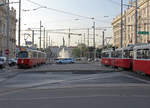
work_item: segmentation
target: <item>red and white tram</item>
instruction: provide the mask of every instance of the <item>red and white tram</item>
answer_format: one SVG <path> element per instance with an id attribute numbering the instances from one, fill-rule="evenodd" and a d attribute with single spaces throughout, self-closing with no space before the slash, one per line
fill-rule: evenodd
<path id="1" fill-rule="evenodd" d="M 101 63 L 108 66 L 118 67 L 126 69 L 131 69 L 132 67 L 133 50 L 133 46 L 128 46 L 128 47 L 120 49 L 116 49 L 114 52 L 113 50 L 103 51 L 102 54 Z"/>
<path id="2" fill-rule="evenodd" d="M 134 47 L 134 52 L 133 67 L 133 71 L 136 72 L 140 72 L 144 73 L 148 75 L 150 75 L 150 45 L 148 44 L 146 45 L 142 45 Z"/>
<path id="3" fill-rule="evenodd" d="M 111 50 L 105 51 L 103 51 L 102 54 L 101 63 L 105 65 L 110 66 L 118 67 L 126 69 L 132 69 L 134 73 L 135 72 L 142 73 L 149 75 L 150 75 L 150 44 L 145 44 L 143 45 L 129 46 L 125 48 L 119 49 L 114 50 L 116 51 L 109 51 Z"/>
<path id="4" fill-rule="evenodd" d="M 133 53 L 133 46 L 128 46 L 128 47 L 120 49 L 117 49 L 115 52 L 115 66 L 118 67 L 126 69 L 132 69 L 132 65 Z"/>
<path id="5" fill-rule="evenodd" d="M 112 52 L 114 51 L 110 50 L 106 50 L 108 51 L 103 51 L 102 54 L 101 63 L 104 65 L 108 66 L 112 66 Z"/>
<path id="6" fill-rule="evenodd" d="M 23 50 L 18 53 L 18 64 L 17 62 L 18 68 L 30 68 L 34 66 L 40 65 L 41 64 L 45 64 L 46 62 L 46 53 L 36 50 L 26 49 L 28 50 Z"/>

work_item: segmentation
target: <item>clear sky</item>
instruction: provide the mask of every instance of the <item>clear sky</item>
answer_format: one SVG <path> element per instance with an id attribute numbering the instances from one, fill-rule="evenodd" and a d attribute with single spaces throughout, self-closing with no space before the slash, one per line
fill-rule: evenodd
<path id="1" fill-rule="evenodd" d="M 116 0 L 29 0 L 35 2 L 47 7 L 57 9 L 68 12 L 74 13 L 82 16 L 93 17 L 97 19 L 96 22 L 96 27 L 110 27 L 113 18 L 120 13 L 120 4 L 119 6 L 120 1 Z M 57 12 L 50 10 L 42 8 L 35 11 L 22 11 L 22 30 L 24 30 L 28 28 L 39 28 L 39 23 L 41 19 L 42 22 L 44 27 L 46 27 L 46 29 L 59 29 L 66 28 L 64 29 L 71 28 L 91 28 L 93 23 L 93 21 L 85 18 L 80 17 Z M 67 40 L 67 36 L 65 35 L 57 34 L 48 34 L 51 35 L 51 40 L 53 40 L 55 45 L 60 45 L 62 44 L 62 40 L 63 36 L 66 40 L 66 44 L 68 42 Z M 40 7 L 36 5 L 31 3 L 27 0 L 22 0 L 22 10 L 30 10 Z M 81 40 L 82 39 L 76 36 L 72 36 L 72 40 L 71 43 L 73 44 L 77 43 L 78 39 L 80 42 Z M 100 45 L 101 43 L 101 37 L 102 31 L 97 31 L 98 36 L 99 34 L 97 41 L 97 45 Z M 112 29 L 108 29 L 106 32 L 106 36 L 108 36 L 108 37 L 112 36 Z M 12 6 L 16 8 L 18 14 L 18 4 L 13 4 Z M 71 31 L 74 32 L 81 33 L 85 33 L 88 31 Z M 38 42 L 38 33 L 37 36 L 36 42 Z M 19 1 L 17 0 L 9 0 L 12 1 Z M 22 36 L 22 43 L 24 38 Z M 127 0 L 125 0 L 123 1 L 127 2 Z M 103 17 L 105 16 L 110 16 L 108 17 Z M 75 19 L 79 19 L 80 20 L 75 20 Z"/>

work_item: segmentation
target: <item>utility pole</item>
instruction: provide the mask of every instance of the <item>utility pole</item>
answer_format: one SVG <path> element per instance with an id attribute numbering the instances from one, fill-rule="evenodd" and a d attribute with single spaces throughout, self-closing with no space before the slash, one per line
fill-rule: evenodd
<path id="1" fill-rule="evenodd" d="M 7 0 L 7 23 L 6 36 L 6 49 L 8 52 L 8 54 L 6 54 L 7 56 L 7 62 L 8 64 L 9 57 L 9 37 L 10 33 L 8 32 L 10 32 L 9 27 L 10 29 L 9 24 L 10 20 L 9 22 L 10 18 L 10 13 L 9 4 L 9 0 Z"/>
<path id="2" fill-rule="evenodd" d="M 50 41 L 50 35 L 49 37 L 49 46 L 51 46 L 51 41 L 50 43 L 51 39 Z"/>
<path id="3" fill-rule="evenodd" d="M 147 20 L 148 18 L 147 23 L 147 32 L 149 32 L 149 11 L 150 13 L 149 8 L 149 0 L 147 0 Z M 149 44 L 149 33 L 147 36 L 147 41 Z"/>
<path id="4" fill-rule="evenodd" d="M 121 30 L 120 34 L 121 32 L 120 42 L 120 46 L 122 49 L 123 45 L 123 0 L 121 0 Z"/>
<path id="5" fill-rule="evenodd" d="M 137 42 L 137 38 L 138 26 L 137 28 L 138 24 L 138 13 L 137 8 L 138 10 L 138 5 L 137 0 L 135 2 L 136 6 L 135 13 L 135 45 Z"/>
<path id="6" fill-rule="evenodd" d="M 87 33 L 88 37 L 87 42 L 88 44 L 88 48 L 89 46 L 89 28 L 88 31 L 88 35 Z"/>
<path id="7" fill-rule="evenodd" d="M 44 30 L 44 35 L 43 33 L 44 37 L 43 46 L 44 51 L 45 49 L 45 36 L 46 38 L 45 33 L 45 27 Z"/>
<path id="8" fill-rule="evenodd" d="M 48 48 L 48 31 L 46 31 L 46 48 Z"/>
<path id="9" fill-rule="evenodd" d="M 102 34 L 103 34 L 102 38 L 103 36 L 102 41 L 102 46 L 104 49 L 105 44 L 104 40 L 105 42 L 105 32 L 103 30 Z"/>
<path id="10" fill-rule="evenodd" d="M 93 23 L 93 40 L 94 52 L 94 61 L 96 58 L 96 46 L 95 37 L 96 39 L 95 34 L 95 20 Z"/>
<path id="11" fill-rule="evenodd" d="M 19 16 L 18 21 L 19 19 L 18 24 L 18 45 L 20 48 L 21 35 L 21 0 L 19 0 Z"/>
<path id="12" fill-rule="evenodd" d="M 85 33 L 84 34 L 84 44 L 86 45 Z"/>
<path id="13" fill-rule="evenodd" d="M 124 33 L 124 38 L 125 42 L 124 40 L 124 45 L 127 46 L 127 26 L 126 28 L 127 22 L 127 15 L 125 11 L 125 20 L 124 24 L 125 22 L 124 26 L 125 24 L 124 28 L 125 34 Z"/>
<path id="14" fill-rule="evenodd" d="M 39 42 L 40 50 L 41 48 L 41 30 L 42 22 L 40 20 L 40 33 Z"/>
<path id="15" fill-rule="evenodd" d="M 34 30 L 32 30 L 32 46 L 34 46 Z"/>
<path id="16" fill-rule="evenodd" d="M 70 34 L 70 27 L 69 29 L 68 40 L 68 47 L 70 47 L 70 37 L 71 39 Z"/>

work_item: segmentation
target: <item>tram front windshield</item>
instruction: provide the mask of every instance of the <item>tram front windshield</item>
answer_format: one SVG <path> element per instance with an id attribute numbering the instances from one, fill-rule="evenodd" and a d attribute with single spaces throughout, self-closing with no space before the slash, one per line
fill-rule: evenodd
<path id="1" fill-rule="evenodd" d="M 28 52 L 24 51 L 20 51 L 22 52 L 19 52 L 18 57 L 21 58 L 28 58 Z"/>

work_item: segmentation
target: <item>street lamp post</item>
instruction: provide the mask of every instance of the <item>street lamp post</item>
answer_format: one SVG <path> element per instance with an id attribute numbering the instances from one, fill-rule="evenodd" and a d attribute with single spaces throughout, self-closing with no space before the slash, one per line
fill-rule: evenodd
<path id="1" fill-rule="evenodd" d="M 121 0 L 121 30 L 120 34 L 121 32 L 120 42 L 120 46 L 122 49 L 123 45 L 123 0 Z"/>
<path id="2" fill-rule="evenodd" d="M 135 16 L 135 45 L 137 42 L 137 32 L 138 32 L 137 28 L 138 24 L 137 26 L 138 22 L 138 12 L 137 11 L 138 7 L 137 0 L 134 2 L 136 3 Z"/>
<path id="3" fill-rule="evenodd" d="M 96 58 L 96 48 L 95 35 L 95 20 L 93 23 L 93 41 L 94 53 L 94 61 Z"/>
<path id="4" fill-rule="evenodd" d="M 18 45 L 20 48 L 20 43 L 21 37 L 20 39 L 21 32 L 20 34 L 21 30 L 21 0 L 19 0 L 19 17 L 18 21 L 19 19 L 18 26 Z"/>
<path id="5" fill-rule="evenodd" d="M 105 28 L 102 33 L 103 34 L 102 37 L 102 46 L 104 49 L 105 43 L 105 30 L 106 32 Z"/>
<path id="6" fill-rule="evenodd" d="M 40 36 L 39 40 L 40 50 L 41 48 L 41 34 L 42 30 L 41 30 L 43 26 L 42 25 L 42 21 L 40 21 Z"/>
<path id="7" fill-rule="evenodd" d="M 32 30 L 32 45 L 34 48 L 34 30 Z"/>

